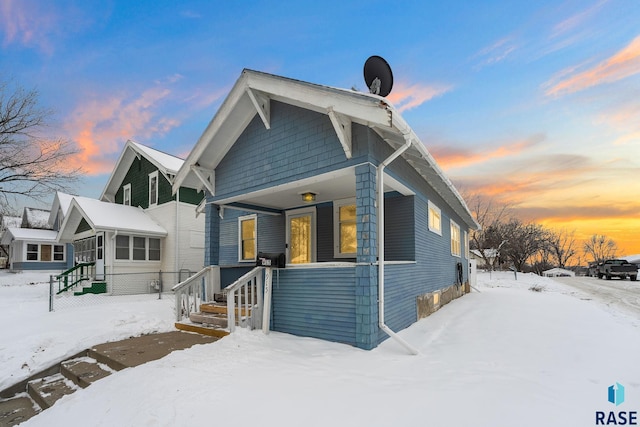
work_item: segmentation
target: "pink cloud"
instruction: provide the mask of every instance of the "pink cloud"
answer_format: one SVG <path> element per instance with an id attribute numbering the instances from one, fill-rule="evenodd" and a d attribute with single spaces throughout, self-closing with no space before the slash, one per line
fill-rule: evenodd
<path id="1" fill-rule="evenodd" d="M 66 126 L 71 139 L 75 141 L 80 152 L 74 159 L 78 166 L 82 166 L 85 171 L 90 174 L 109 173 L 113 165 L 109 159 L 109 155 L 117 154 L 126 140 L 139 138 L 146 139 L 164 134 L 180 124 L 178 120 L 170 117 L 163 117 L 158 114 L 157 109 L 170 94 L 169 88 L 153 87 L 133 96 L 127 96 L 122 94 L 98 99 L 91 99 L 79 105 L 71 115 Z"/>
<path id="2" fill-rule="evenodd" d="M 590 7 L 565 19 L 554 26 L 551 37 L 557 37 L 565 33 L 576 29 L 588 20 L 606 4 L 610 0 L 600 0 Z"/>
<path id="3" fill-rule="evenodd" d="M 547 87 L 545 93 L 549 96 L 557 96 L 576 92 L 605 83 L 611 83 L 639 73 L 640 73 L 640 35 L 625 47 L 621 50 L 606 60 L 587 70 L 576 73 L 569 71 L 563 71 L 559 81 L 553 83 L 550 81 L 543 86 Z M 551 80 L 557 80 L 557 77 Z"/>
<path id="4" fill-rule="evenodd" d="M 49 38 L 50 33 L 57 30 L 58 18 L 48 5 L 47 1 L 34 4 L 34 2 L 17 0 L 0 0 L 0 28 L 4 34 L 3 47 L 16 43 L 28 46 L 35 46 L 47 53 L 51 53 L 53 49 L 52 44 Z"/>
<path id="5" fill-rule="evenodd" d="M 399 112 L 401 112 L 409 110 L 419 106 L 426 102 L 451 90 L 452 86 L 446 85 L 428 85 L 420 83 L 410 84 L 400 82 L 395 84 L 391 93 L 391 94 L 386 97 L 395 105 Z"/>

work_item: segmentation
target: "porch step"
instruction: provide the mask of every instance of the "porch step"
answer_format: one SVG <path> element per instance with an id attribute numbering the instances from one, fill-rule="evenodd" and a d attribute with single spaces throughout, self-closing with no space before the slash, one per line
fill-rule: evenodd
<path id="1" fill-rule="evenodd" d="M 85 388 L 94 382 L 107 376 L 116 371 L 103 364 L 97 362 L 97 360 L 91 357 L 82 357 L 63 362 L 61 365 L 61 373 L 80 387 Z"/>
<path id="2" fill-rule="evenodd" d="M 198 324 L 183 322 L 176 322 L 175 325 L 176 329 L 187 332 L 192 332 L 207 336 L 222 338 L 229 335 L 229 332 L 223 329 L 215 327 L 207 326 L 203 326 L 202 324 Z"/>
<path id="3" fill-rule="evenodd" d="M 5 426 L 15 426 L 31 418 L 41 412 L 43 410 L 25 393 L 21 393 L 12 398 L 4 400 L 0 400 L 0 425 Z"/>
<path id="4" fill-rule="evenodd" d="M 226 304 L 227 300 L 227 294 L 225 293 L 218 293 L 214 294 L 214 301 L 220 303 Z M 250 303 L 251 301 L 251 292 L 248 293 L 250 294 L 246 297 L 242 297 L 238 294 L 237 293 L 235 297 L 235 301 L 238 305 L 241 299 L 243 304 L 247 302 L 248 299 Z"/>
<path id="5" fill-rule="evenodd" d="M 215 302 L 202 303 L 200 306 L 200 313 L 217 314 L 222 314 L 227 315 L 228 311 L 226 303 L 222 303 L 213 301 Z M 251 312 L 251 308 L 247 309 L 246 307 L 241 307 L 243 308 L 235 307 L 235 313 L 237 317 L 241 312 L 243 316 Z"/>
<path id="6" fill-rule="evenodd" d="M 83 287 L 82 291 L 80 291 L 74 292 L 75 297 L 76 296 L 88 294 L 99 294 L 106 293 L 107 291 L 107 286 L 106 282 L 93 282 L 90 287 Z"/>
<path id="7" fill-rule="evenodd" d="M 227 328 L 228 324 L 226 314 L 214 314 L 198 312 L 199 313 L 191 313 L 188 318 L 194 323 L 202 324 L 206 326 L 212 326 L 220 328 Z"/>

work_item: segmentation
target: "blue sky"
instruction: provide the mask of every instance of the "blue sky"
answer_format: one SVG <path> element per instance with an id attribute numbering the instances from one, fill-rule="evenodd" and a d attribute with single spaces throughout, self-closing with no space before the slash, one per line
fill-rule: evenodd
<path id="1" fill-rule="evenodd" d="M 464 191 L 484 193 L 515 205 L 521 217 L 575 230 L 580 239 L 595 233 L 613 236 L 623 251 L 640 253 L 640 28 L 640 3 L 636 0 L 531 1 L 368 2 L 64 1 L 0 0 L 0 68 L 3 77 L 40 92 L 41 105 L 55 109 L 57 126 L 51 133 L 73 140 L 82 153 L 74 160 L 88 172 L 78 193 L 97 198 L 127 138 L 182 157 L 188 154 L 244 67 L 325 85 L 365 90 L 361 68 L 370 55 L 382 55 L 394 70 L 394 89 L 389 97 L 456 185 Z"/>

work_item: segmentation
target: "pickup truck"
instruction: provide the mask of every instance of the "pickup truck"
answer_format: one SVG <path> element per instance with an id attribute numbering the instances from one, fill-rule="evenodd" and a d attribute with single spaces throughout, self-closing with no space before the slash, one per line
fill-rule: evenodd
<path id="1" fill-rule="evenodd" d="M 618 277 L 624 280 L 627 276 L 633 281 L 637 280 L 638 270 L 638 266 L 621 259 L 611 259 L 598 264 L 597 275 L 600 280 L 604 277 L 609 280 L 613 277 Z"/>

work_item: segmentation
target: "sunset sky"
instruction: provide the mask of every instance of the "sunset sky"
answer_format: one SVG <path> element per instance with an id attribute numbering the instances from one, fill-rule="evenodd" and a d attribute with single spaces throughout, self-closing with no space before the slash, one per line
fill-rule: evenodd
<path id="1" fill-rule="evenodd" d="M 39 91 L 41 104 L 56 110 L 56 124 L 51 133 L 74 141 L 81 153 L 71 163 L 83 166 L 87 174 L 77 192 L 83 196 L 98 197 L 125 142 L 130 139 L 182 157 L 186 156 L 243 70 L 248 68 L 324 85 L 365 90 L 361 67 L 371 54 L 385 57 L 394 71 L 394 88 L 388 98 L 401 112 L 452 181 L 465 192 L 488 194 L 513 205 L 520 218 L 574 231 L 580 241 L 596 233 L 612 237 L 620 247 L 619 255 L 640 254 L 640 0 L 464 1 L 358 2 L 340 1 L 305 2 L 211 1 L 70 1 L 0 0 L 0 77 Z"/>

